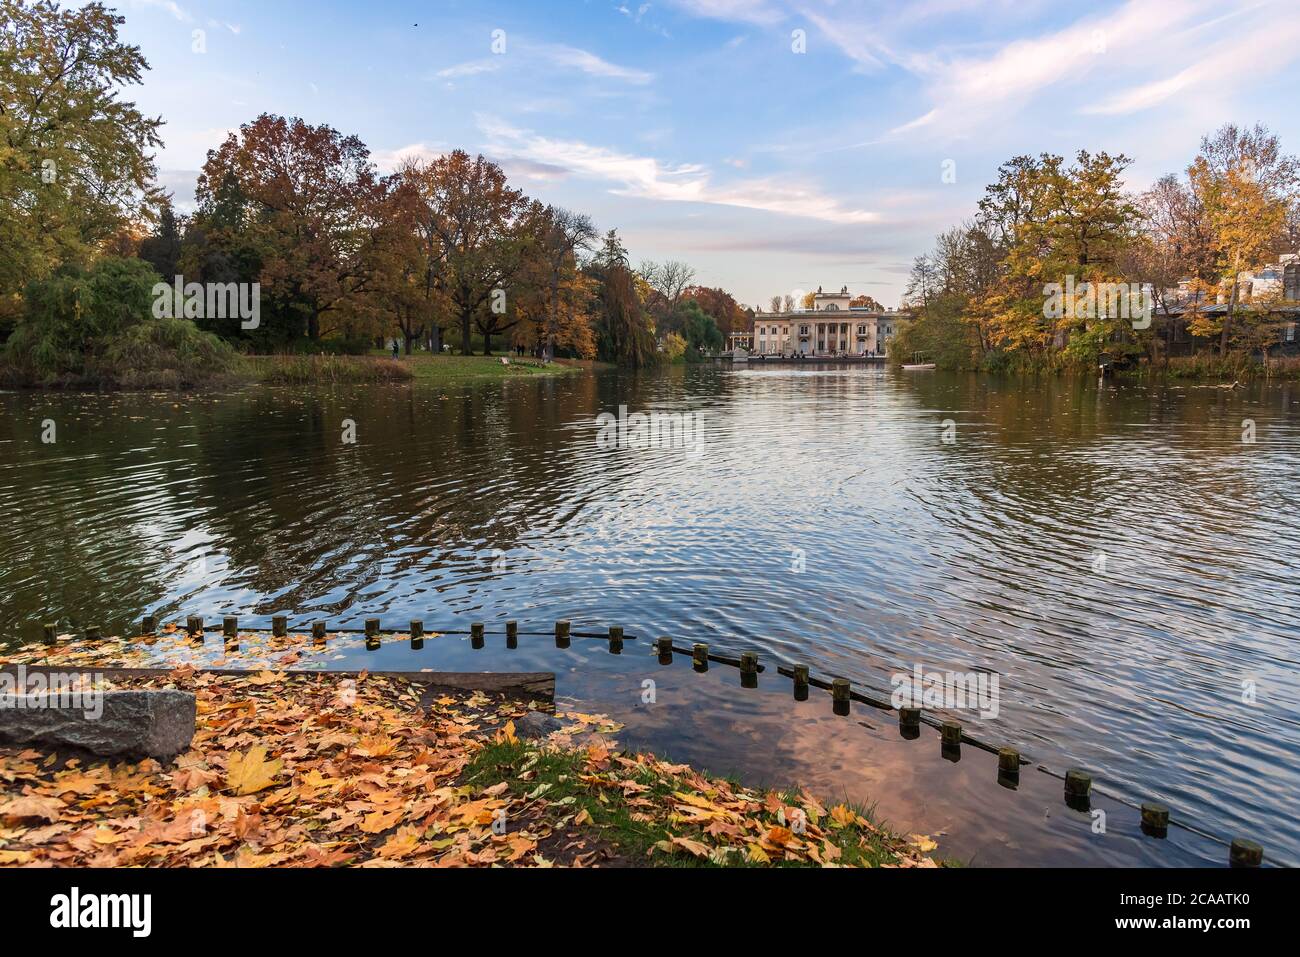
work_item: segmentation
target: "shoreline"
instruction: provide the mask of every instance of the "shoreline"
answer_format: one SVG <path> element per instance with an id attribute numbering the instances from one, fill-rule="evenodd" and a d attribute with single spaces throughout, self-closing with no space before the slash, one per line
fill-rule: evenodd
<path id="1" fill-rule="evenodd" d="M 613 736 L 621 727 L 603 716 L 563 712 L 549 717 L 518 698 L 420 688 L 398 678 L 361 673 L 356 679 L 266 671 L 219 676 L 184 667 L 159 678 L 116 681 L 113 688 L 169 688 L 195 693 L 199 719 L 190 749 L 169 765 L 90 758 L 22 744 L 0 744 L 0 767 L 11 784 L 9 800 L 0 806 L 7 829 L 0 851 L 3 866 L 298 867 L 516 867 L 801 866 L 936 867 L 934 842 L 922 835 L 895 835 L 852 806 L 825 803 L 805 791 L 761 792 L 646 753 L 621 752 Z"/>
<path id="2" fill-rule="evenodd" d="M 124 394 L 157 392 L 196 393 L 254 385 L 291 386 L 395 383 L 419 383 L 443 387 L 530 378 L 561 378 L 608 366 L 602 363 L 580 360 L 558 359 L 545 364 L 531 358 L 504 356 L 404 356 L 396 360 L 388 356 L 316 355 L 253 355 L 236 357 L 230 369 L 214 372 L 199 382 L 179 381 L 171 370 L 161 369 L 141 376 L 137 385 L 123 386 L 113 381 L 76 377 L 35 385 L 14 369 L 0 367 L 0 378 L 6 391 L 36 393 Z"/>

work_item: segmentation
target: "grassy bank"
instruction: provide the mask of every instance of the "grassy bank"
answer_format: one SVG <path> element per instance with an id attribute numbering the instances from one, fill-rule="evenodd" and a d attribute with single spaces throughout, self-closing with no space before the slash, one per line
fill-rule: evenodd
<path id="1" fill-rule="evenodd" d="M 921 835 L 896 836 L 853 807 L 823 803 L 805 791 L 778 793 L 748 789 L 649 754 L 621 751 L 613 737 L 620 727 L 602 716 L 562 713 L 540 726 L 528 703 L 476 693 L 433 690 L 395 676 L 295 674 L 263 669 L 218 676 L 187 665 L 157 677 L 122 679 L 96 687 L 173 688 L 194 693 L 198 703 L 196 731 L 189 750 L 170 763 L 112 761 L 44 746 L 0 743 L 0 775 L 7 783 L 0 801 L 0 865 L 114 867 L 732 866 L 933 867 L 934 843 Z M 49 648 L 30 646 L 0 660 L 86 666 L 87 651 L 71 643 Z M 277 667 L 301 662 L 295 647 L 311 647 L 305 636 L 285 636 Z M 548 737 L 525 740 L 523 729 Z"/>
<path id="2" fill-rule="evenodd" d="M 573 374 L 582 370 L 582 364 L 560 361 L 544 364 L 532 359 L 509 359 L 505 365 L 500 357 L 418 355 L 396 359 L 383 356 L 288 355 L 247 357 L 245 361 L 253 378 L 269 384 L 292 385 L 398 382 L 412 381 L 437 386 L 455 386 L 463 383 Z"/>

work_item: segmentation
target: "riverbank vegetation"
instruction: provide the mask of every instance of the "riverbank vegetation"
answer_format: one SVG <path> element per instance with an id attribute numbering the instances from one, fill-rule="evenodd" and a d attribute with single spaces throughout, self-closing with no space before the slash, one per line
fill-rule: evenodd
<path id="1" fill-rule="evenodd" d="M 934 842 L 923 836 L 897 837 L 848 805 L 827 805 L 808 793 L 758 792 L 646 754 L 621 752 L 612 736 L 619 726 L 600 716 L 562 713 L 546 739 L 526 740 L 516 730 L 530 719 L 529 703 L 474 693 L 435 691 L 393 676 L 294 675 L 270 671 L 214 676 L 187 666 L 156 678 L 119 679 L 98 687 L 173 688 L 194 693 L 199 711 L 191 747 L 171 764 L 106 760 L 22 745 L 0 745 L 0 773 L 8 785 L 1 807 L 0 865 L 99 867 L 375 867 L 828 866 L 933 867 Z"/>
<path id="2" fill-rule="evenodd" d="M 923 353 L 943 368 L 1035 372 L 1075 369 L 1095 372 L 1101 363 L 1236 378 L 1290 369 L 1274 359 L 1287 348 L 1295 349 L 1296 291 L 1278 275 L 1269 282 L 1250 283 L 1249 275 L 1300 249 L 1300 160 L 1284 153 L 1277 138 L 1263 127 L 1242 129 L 1229 125 L 1202 139 L 1200 151 L 1181 176 L 1167 175 L 1140 195 L 1127 191 L 1123 178 L 1132 161 L 1126 156 L 1080 151 L 1072 163 L 1057 155 L 1019 156 L 1002 165 L 996 182 L 988 186 L 973 219 L 940 235 L 932 252 L 915 260 L 907 296 L 916 317 L 893 342 L 892 359 L 901 363 Z M 1125 292 L 1101 304 L 1087 296 L 1108 284 L 1124 284 Z M 1137 314 L 1141 301 L 1127 292 L 1144 287 L 1151 291 L 1151 322 Z M 1050 283 L 1065 293 L 1053 299 Z"/>
<path id="3" fill-rule="evenodd" d="M 8 92 L 0 118 L 0 332 L 7 382 L 26 385 L 191 386 L 224 372 L 234 354 L 364 354 L 395 339 L 406 354 L 511 350 L 546 359 L 565 357 L 639 367 L 662 361 L 662 342 L 672 334 L 686 343 L 680 355 L 694 359 L 746 324 L 749 314 L 722 290 L 693 286 L 694 270 L 679 261 L 634 265 L 615 230 L 599 233 L 589 217 L 528 198 L 493 161 L 457 149 L 432 159 L 410 159 L 383 176 L 360 138 L 296 118 L 263 114 L 246 123 L 208 154 L 197 181 L 194 213 L 182 216 L 158 184 L 153 154 L 162 144 L 163 119 L 147 117 L 121 95 L 149 69 L 141 50 L 118 39 L 123 18 L 100 4 L 64 9 L 56 3 L 0 0 L 0 86 Z M 94 277 L 102 262 L 137 262 L 133 276 L 176 289 L 121 301 L 113 330 L 94 328 L 68 276 Z M 214 289 L 238 291 L 229 301 L 257 305 L 255 315 L 212 306 Z M 284 381 L 305 381 L 311 369 L 277 361 L 272 374 Z M 321 364 L 332 376 L 351 376 L 360 366 Z M 58 336 L 51 338 L 48 316 L 55 301 L 61 310 Z M 134 366 L 114 368 L 113 355 Z"/>

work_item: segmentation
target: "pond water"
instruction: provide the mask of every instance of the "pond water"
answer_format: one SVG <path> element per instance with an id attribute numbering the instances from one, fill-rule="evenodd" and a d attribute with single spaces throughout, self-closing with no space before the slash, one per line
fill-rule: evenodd
<path id="1" fill-rule="evenodd" d="M 979 863 L 1223 863 L 1227 851 L 1210 838 L 1254 837 L 1275 863 L 1299 862 L 1300 628 L 1300 384 L 1259 383 L 1244 390 L 901 373 L 871 367 L 709 367 L 440 388 L 420 384 L 190 395 L 0 394 L 0 645 L 37 639 L 43 621 L 126 634 L 146 611 L 169 620 L 236 613 L 247 626 L 280 614 L 355 628 L 371 616 L 396 629 L 419 617 L 433 630 L 518 619 L 526 630 L 547 631 L 562 617 L 584 631 L 619 624 L 641 639 L 612 657 L 603 642 L 578 639 L 564 652 L 545 638 L 525 637 L 515 652 L 493 637 L 482 652 L 449 635 L 416 652 L 389 641 L 377 652 L 341 644 L 340 667 L 555 671 L 565 704 L 608 713 L 627 725 L 620 740 L 765 784 L 805 781 L 819 794 L 871 803 L 895 827 L 940 836 L 941 851 Z M 1075 766 L 1092 771 L 1105 821 L 1065 807 L 1057 778 L 1027 770 L 1016 792 L 997 786 L 994 758 L 967 745 L 959 763 L 943 759 L 933 730 L 904 741 L 892 714 L 855 703 L 852 718 L 834 717 L 824 692 L 799 705 L 773 666 L 798 662 L 888 700 L 897 673 L 954 671 L 998 677 L 997 715 L 948 709 L 979 740 L 1015 746 L 1056 773 Z M 698 449 L 602 449 L 596 416 L 630 410 L 699 413 Z M 743 691 L 732 668 L 696 675 L 686 660 L 660 668 L 646 640 L 663 634 L 731 656 L 753 649 L 768 667 L 756 691 Z M 1133 804 L 1156 799 L 1205 836 L 1175 828 L 1163 842 L 1139 834 Z"/>

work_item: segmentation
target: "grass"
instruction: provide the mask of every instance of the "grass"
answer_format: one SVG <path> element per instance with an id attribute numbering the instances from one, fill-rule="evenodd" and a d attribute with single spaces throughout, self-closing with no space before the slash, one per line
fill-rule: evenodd
<path id="1" fill-rule="evenodd" d="M 453 386 L 470 382 L 500 381 L 507 379 L 561 376 L 581 371 L 584 364 L 564 360 L 543 364 L 530 358 L 524 359 L 510 358 L 508 364 L 503 364 L 499 356 L 436 356 L 421 354 L 394 359 L 387 353 L 361 356 L 311 355 L 255 356 L 247 360 L 255 378 L 271 384 L 286 385 L 393 382 L 416 382 L 438 386 Z"/>
<path id="2" fill-rule="evenodd" d="M 417 355 L 397 360 L 411 369 L 414 381 L 445 385 L 453 385 L 469 381 L 561 376 L 582 371 L 582 365 L 561 360 L 546 364 L 531 358 L 508 357 L 508 364 L 503 365 L 500 356 L 446 356 Z"/>
<path id="3" fill-rule="evenodd" d="M 250 356 L 246 360 L 254 378 L 269 384 L 282 385 L 299 385 L 392 382 L 410 381 L 414 376 L 409 368 L 394 360 L 359 356 L 311 355 Z"/>
<path id="4" fill-rule="evenodd" d="M 498 739 L 486 745 L 474 755 L 460 778 L 460 784 L 482 787 L 506 783 L 509 796 L 545 795 L 546 823 L 561 832 L 569 821 L 583 820 L 582 829 L 568 836 L 587 838 L 586 848 L 594 842 L 606 855 L 630 866 L 709 867 L 721 865 L 714 857 L 664 852 L 674 838 L 702 836 L 691 833 L 689 824 L 665 810 L 671 807 L 676 793 L 694 790 L 687 780 L 665 773 L 665 765 L 639 764 L 619 771 L 619 780 L 634 782 L 636 789 L 602 786 L 593 779 L 587 753 L 581 749 L 548 748 L 527 741 Z M 852 823 L 829 831 L 832 843 L 840 849 L 840 865 L 871 867 L 897 864 L 905 841 L 877 826 Z M 724 858 L 726 866 L 764 866 L 742 854 L 733 853 Z M 816 867 L 810 860 L 784 861 L 774 854 L 769 866 Z M 801 798 L 795 791 L 781 796 L 785 804 L 795 806 Z M 848 806 L 863 822 L 871 820 L 870 811 Z M 728 781 L 739 794 L 744 789 Z M 564 836 L 557 834 L 557 844 L 563 843 Z"/>

